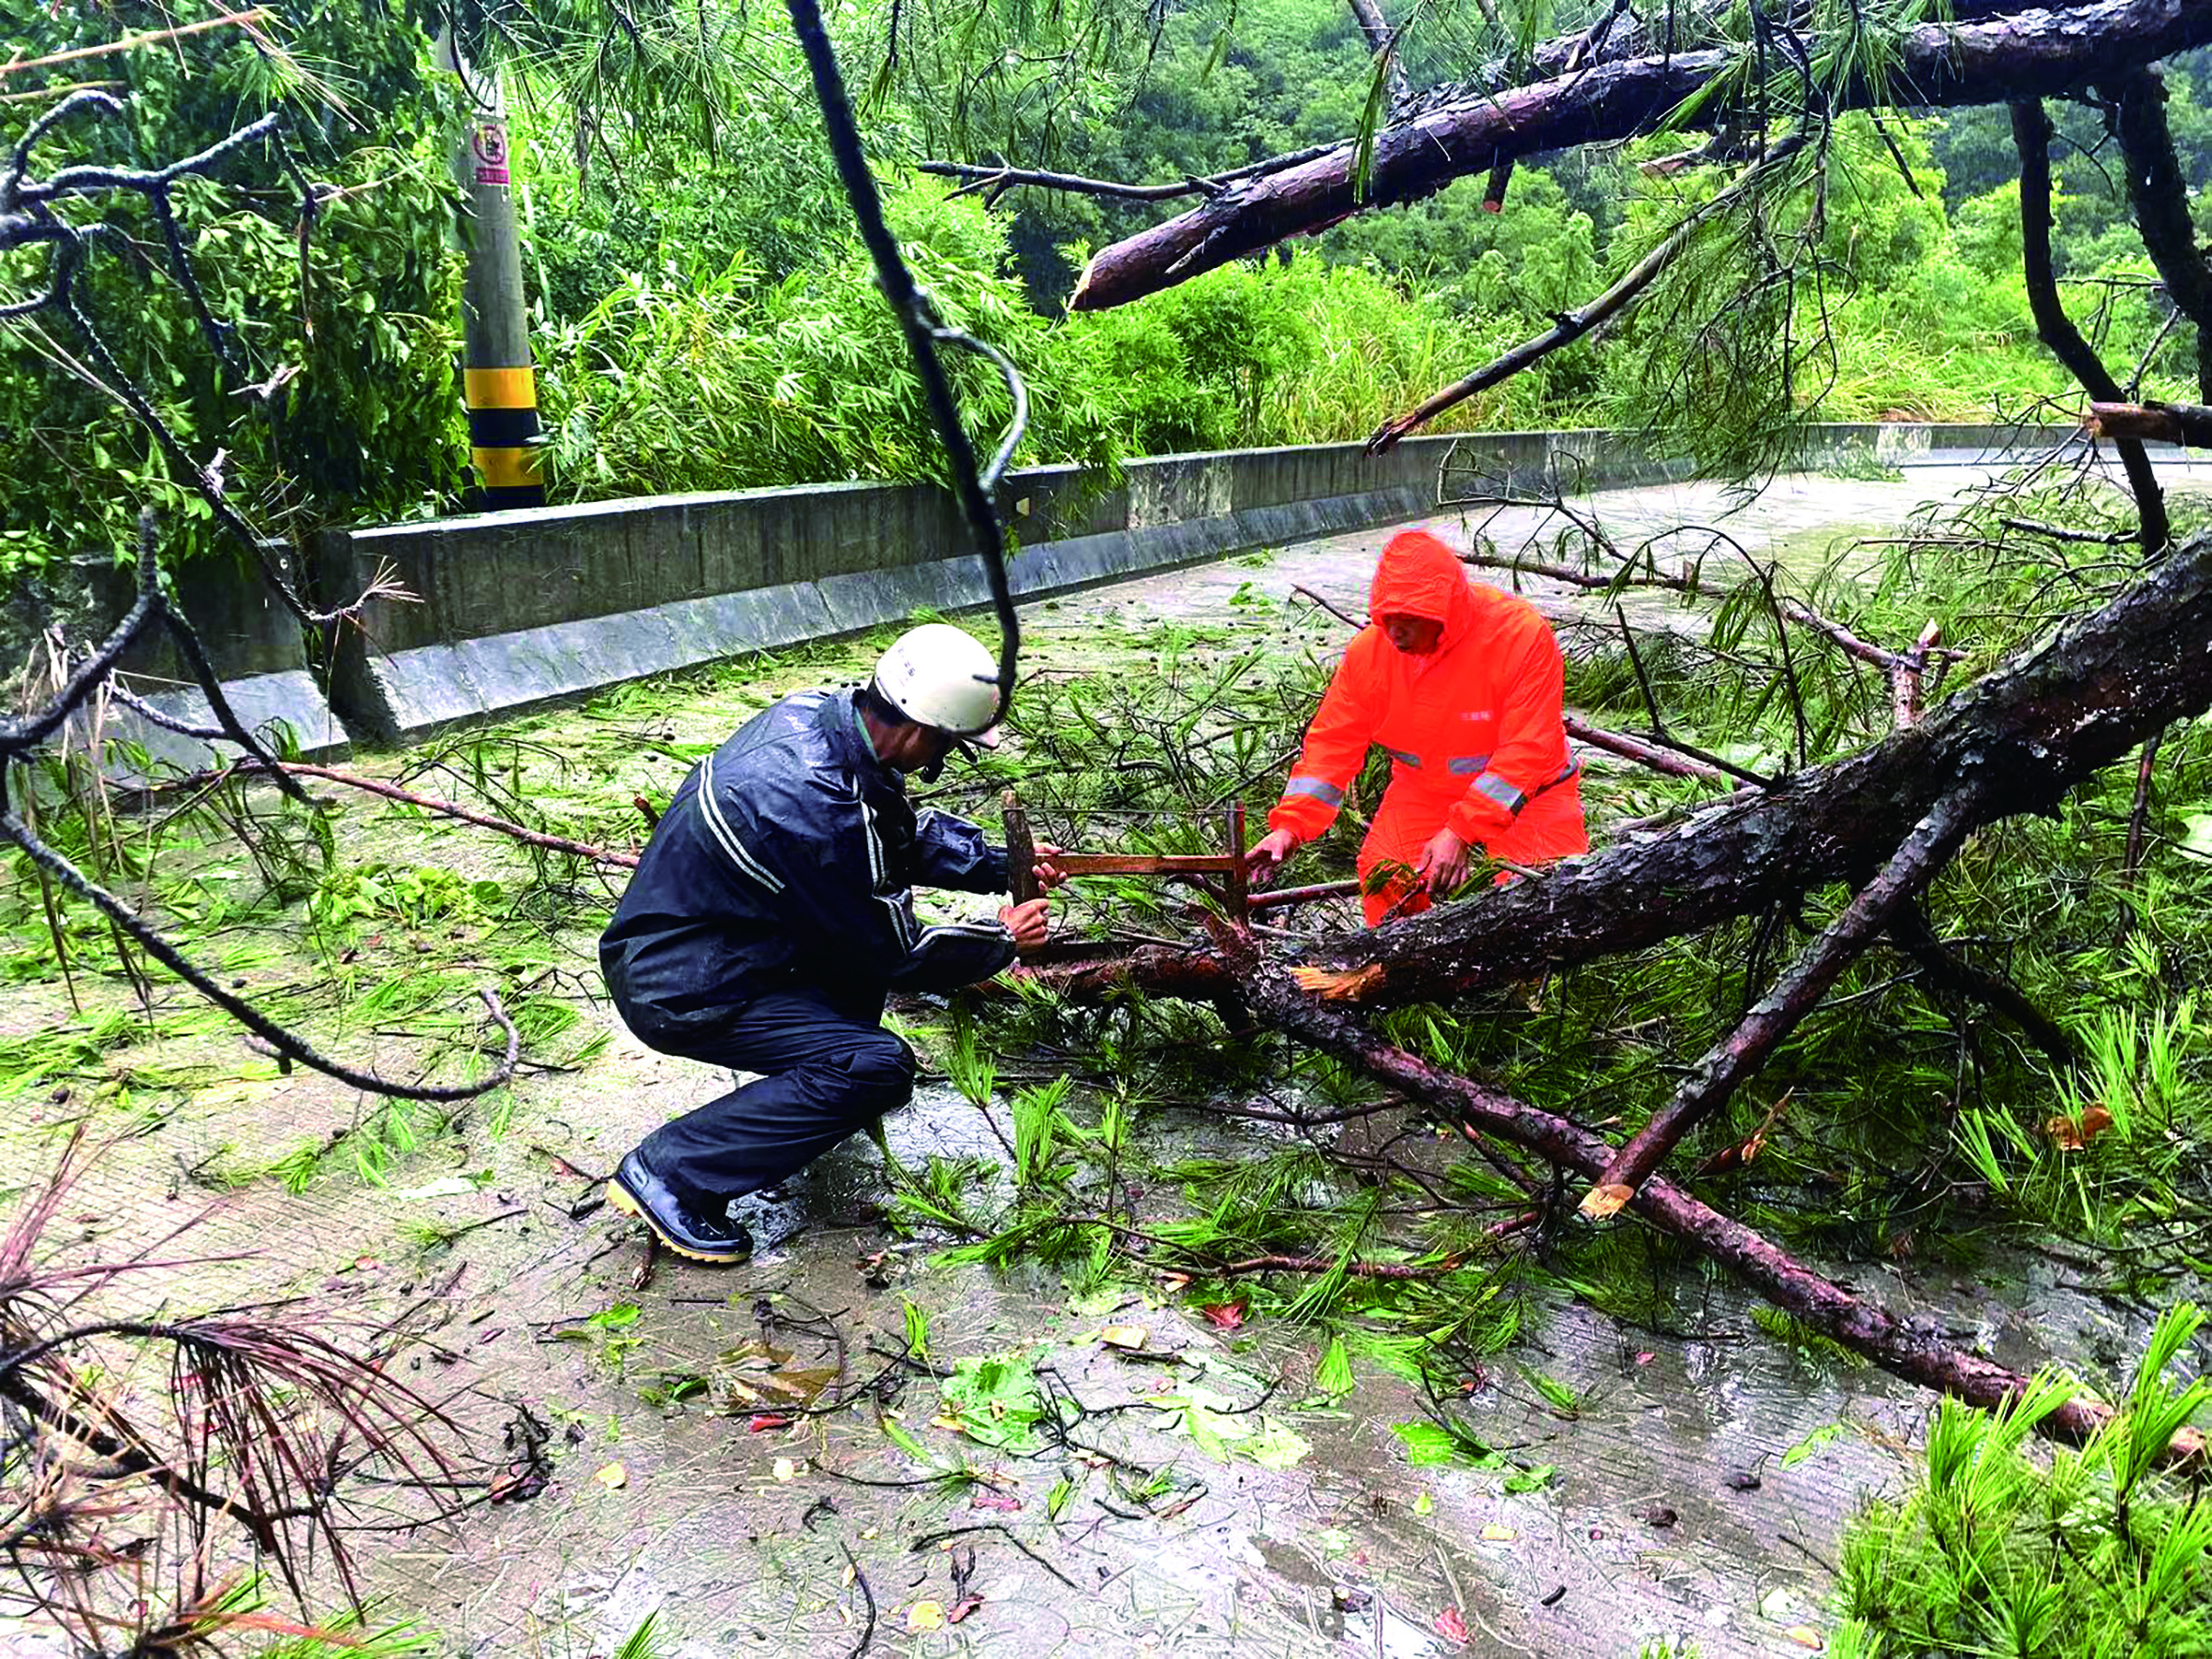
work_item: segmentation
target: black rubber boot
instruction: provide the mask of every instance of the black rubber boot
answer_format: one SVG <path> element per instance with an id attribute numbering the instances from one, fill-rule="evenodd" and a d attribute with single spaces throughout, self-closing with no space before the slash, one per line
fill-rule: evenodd
<path id="1" fill-rule="evenodd" d="M 746 1261 L 754 1251 L 753 1234 L 741 1222 L 685 1202 L 643 1163 L 634 1151 L 625 1156 L 607 1187 L 610 1205 L 641 1220 L 662 1245 L 677 1254 L 706 1264 L 726 1265 Z"/>

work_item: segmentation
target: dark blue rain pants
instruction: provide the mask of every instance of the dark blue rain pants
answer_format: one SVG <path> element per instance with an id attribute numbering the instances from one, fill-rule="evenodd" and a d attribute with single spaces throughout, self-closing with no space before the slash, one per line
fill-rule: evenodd
<path id="1" fill-rule="evenodd" d="M 680 1033 L 649 1028 L 637 1033 L 657 1050 L 708 1064 L 759 1074 L 759 1077 L 651 1133 L 637 1149 L 648 1168 L 689 1203 L 716 1213 L 727 1201 L 773 1186 L 910 1098 L 917 1065 L 906 1043 L 880 1026 L 882 997 L 841 998 L 806 986 L 767 994 L 730 1011 L 727 1021 L 689 1023 Z"/>

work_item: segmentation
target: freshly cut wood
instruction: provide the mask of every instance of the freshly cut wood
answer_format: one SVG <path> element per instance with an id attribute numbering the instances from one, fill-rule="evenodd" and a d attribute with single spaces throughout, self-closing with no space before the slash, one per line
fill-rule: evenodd
<path id="1" fill-rule="evenodd" d="M 2098 437 L 2178 444 L 2195 448 L 2212 448 L 2212 407 L 2191 404 L 2151 402 L 2137 404 L 2093 401 L 2083 422 L 2087 431 Z"/>

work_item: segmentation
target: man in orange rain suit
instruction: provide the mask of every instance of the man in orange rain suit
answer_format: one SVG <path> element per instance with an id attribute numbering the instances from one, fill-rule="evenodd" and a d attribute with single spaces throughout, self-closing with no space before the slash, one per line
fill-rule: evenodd
<path id="1" fill-rule="evenodd" d="M 1384 549 L 1371 586 L 1371 622 L 1351 643 L 1307 733 L 1300 759 L 1249 862 L 1254 879 L 1264 882 L 1299 846 L 1327 830 L 1373 744 L 1393 755 L 1392 779 L 1358 857 L 1367 923 L 1419 911 L 1466 880 L 1472 847 L 1497 860 L 1537 865 L 1588 851 L 1577 776 L 1563 728 L 1563 659 L 1550 627 L 1531 603 L 1487 585 L 1470 583 L 1454 553 L 1425 530 L 1394 535 Z"/>

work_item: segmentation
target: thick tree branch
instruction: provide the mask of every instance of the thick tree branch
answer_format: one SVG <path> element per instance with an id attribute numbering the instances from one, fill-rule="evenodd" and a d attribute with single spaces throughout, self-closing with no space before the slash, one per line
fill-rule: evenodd
<path id="1" fill-rule="evenodd" d="M 2212 407 L 2175 403 L 2152 403 L 2092 402 L 2083 423 L 2087 431 L 2098 437 L 2175 444 L 2194 448 L 2212 448 Z"/>
<path id="2" fill-rule="evenodd" d="M 1954 853 L 1973 822 L 1971 800 L 1956 795 L 1942 800 L 1913 828 L 1883 869 L 1856 894 L 1845 909 L 1732 1032 L 1701 1059 L 1670 1101 L 1613 1156 L 1581 1206 L 1585 1215 L 1608 1216 L 1617 1210 L 1690 1130 L 1726 1102 L 1819 1003 L 1841 974 L 1884 929 L 1897 908 L 1910 900 Z"/>
<path id="3" fill-rule="evenodd" d="M 2199 395 L 2212 401 L 2212 273 L 2199 246 L 2190 207 L 2188 182 L 2178 157 L 2165 111 L 2167 90 L 2161 76 L 2141 67 L 2101 88 L 2115 106 L 2111 122 L 2124 156 L 2129 193 L 2141 236 L 2176 309 L 2196 327 Z"/>
<path id="4" fill-rule="evenodd" d="M 2021 1397 L 2028 1383 L 2022 1375 L 1904 1324 L 1878 1304 L 1852 1295 L 1778 1249 L 1760 1234 L 1707 1207 L 1661 1176 L 1647 1181 L 1630 1202 L 1636 1213 L 1710 1255 L 1764 1297 L 1900 1377 L 1993 1410 Z M 1382 1041 L 1349 1014 L 1303 995 L 1279 972 L 1262 963 L 1249 937 L 1223 929 L 1220 951 L 1251 1008 L 1271 1026 L 1353 1064 L 1403 1093 L 1451 1116 L 1469 1135 L 1492 1135 L 1589 1178 L 1602 1174 L 1613 1152 L 1606 1141 L 1569 1120 L 1429 1065 Z M 2057 1409 L 2038 1426 L 2042 1433 L 2078 1443 L 2112 1420 L 2111 1408 L 2084 1395 Z M 2187 1429 L 2174 1438 L 2168 1456 L 2179 1459 L 2203 1456 L 2203 1436 Z"/>
<path id="5" fill-rule="evenodd" d="M 1687 98 L 1703 90 L 1736 61 L 1733 52 L 1712 50 L 1600 65 L 1532 84 L 1468 96 L 1391 126 L 1377 136 L 1365 197 L 1355 189 L 1355 147 L 1348 142 L 1316 159 L 1268 174 L 1102 251 L 1093 259 L 1069 304 L 1079 310 L 1118 305 L 1297 234 L 1311 232 L 1354 213 L 1418 200 L 1463 175 L 1488 170 L 1501 161 L 1657 131 Z M 2088 80 L 2111 76 L 2212 40 L 2212 8 L 2196 0 L 2091 0 L 2081 6 L 2030 10 L 1981 22 L 1921 25 L 1898 37 L 1894 68 L 1880 88 L 1856 79 L 1839 87 L 1834 108 L 1982 104 L 2060 94 Z M 1736 111 L 1728 98 L 1714 97 L 1697 112 L 1700 123 L 1717 125 Z M 1805 49 L 1817 56 L 1832 43 L 1807 38 Z"/>
<path id="6" fill-rule="evenodd" d="M 2015 103 L 2011 111 L 2014 142 L 2021 165 L 2020 201 L 2024 267 L 2031 312 L 2041 339 L 2093 399 L 2117 404 L 2124 394 L 2103 363 L 2066 313 L 2058 292 L 2051 248 L 2052 215 L 2049 145 L 2054 128 L 2040 100 Z M 2147 557 L 2160 552 L 2171 539 L 2171 527 L 2162 491 L 2140 440 L 2116 434 L 2115 444 L 2137 504 L 2142 545 Z"/>

